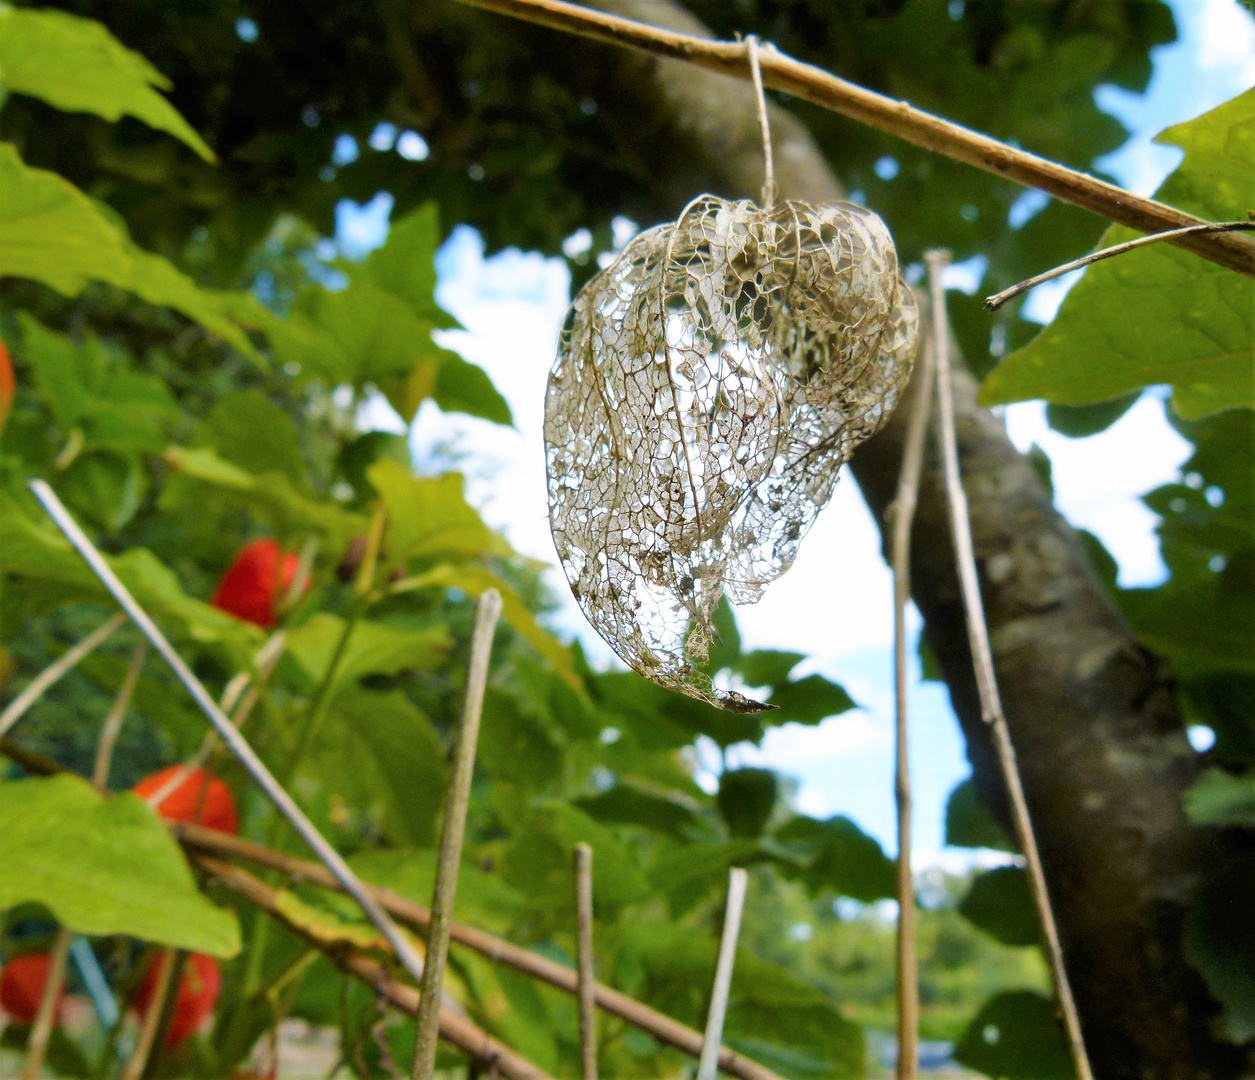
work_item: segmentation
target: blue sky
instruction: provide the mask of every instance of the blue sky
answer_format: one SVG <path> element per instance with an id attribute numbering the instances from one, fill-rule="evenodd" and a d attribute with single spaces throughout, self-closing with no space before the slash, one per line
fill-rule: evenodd
<path id="1" fill-rule="evenodd" d="M 817 815 L 847 814 L 891 850 L 895 849 L 892 792 L 892 624 L 890 580 L 877 532 L 852 481 L 843 479 L 831 504 L 808 536 L 795 565 L 757 605 L 737 610 L 746 647 L 793 649 L 810 657 L 799 673 L 818 670 L 841 682 L 862 708 L 812 727 L 789 725 L 771 730 L 761 747 L 739 746 L 729 751 L 730 764 L 768 764 L 796 780 L 798 809 Z M 482 240 L 472 229 L 458 227 L 438 254 L 438 298 L 468 329 L 445 334 L 441 340 L 487 370 L 515 412 L 514 431 L 423 406 L 410 436 L 418 466 L 449 449 L 464 453 L 471 496 L 522 552 L 552 564 L 555 560 L 548 532 L 541 433 L 544 385 L 569 297 L 569 276 L 563 261 L 510 249 L 485 260 Z M 1022 450 L 1039 444 L 1052 458 L 1057 505 L 1073 523 L 1096 533 L 1118 559 L 1122 585 L 1154 584 L 1165 576 L 1154 531 L 1158 519 L 1139 501 L 1142 494 L 1175 477 L 1190 448 L 1164 421 L 1162 398 L 1151 391 L 1110 430 L 1088 439 L 1071 440 L 1048 430 L 1041 404 L 1014 405 L 1005 412 L 1009 435 Z M 1173 0 L 1181 38 L 1154 52 L 1155 74 L 1144 96 L 1102 87 L 1096 100 L 1135 133 L 1125 147 L 1097 164 L 1133 190 L 1149 195 L 1179 160 L 1180 152 L 1151 144 L 1151 136 L 1169 125 L 1191 118 L 1255 84 L 1255 20 L 1233 0 Z M 912 692 L 911 750 L 916 809 L 915 855 L 920 864 L 967 865 L 972 853 L 943 850 L 942 817 L 946 795 L 969 772 L 960 735 L 942 686 L 917 683 Z M 392 199 L 384 193 L 363 207 L 343 203 L 337 216 L 337 241 L 346 253 L 359 254 L 383 241 Z M 566 603 L 554 621 L 559 633 L 580 638 L 593 656 L 608 664 L 612 656 L 582 618 L 556 568 L 549 579 Z M 1032 299 L 1037 318 L 1048 322 L 1072 281 L 1043 286 Z M 362 419 L 371 425 L 400 430 L 400 421 L 382 401 L 374 401 Z M 705 745 L 698 754 L 707 783 L 718 766 L 717 752 Z"/>

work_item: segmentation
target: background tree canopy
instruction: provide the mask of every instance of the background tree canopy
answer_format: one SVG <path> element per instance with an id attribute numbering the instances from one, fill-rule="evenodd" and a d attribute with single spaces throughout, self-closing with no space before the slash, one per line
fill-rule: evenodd
<path id="1" fill-rule="evenodd" d="M 714 797 L 694 783 L 688 748 L 702 734 L 724 749 L 790 720 L 812 725 L 855 704 L 820 676 L 794 677 L 800 654 L 743 650 L 729 609 L 709 669 L 768 690 L 775 714 L 726 715 L 621 672 L 597 672 L 544 628 L 540 577 L 467 503 L 457 472 L 415 476 L 404 438 L 357 429 L 357 406 L 378 389 L 408 423 L 423 402 L 509 425 L 510 408 L 483 371 L 432 341 L 431 331 L 458 325 L 434 300 L 434 252 L 453 224 L 474 225 L 490 245 L 561 254 L 563 239 L 586 227 L 594 244 L 569 260 L 576 287 L 595 270 L 620 215 L 644 227 L 670 217 L 696 193 L 750 194 L 760 169 L 746 88 L 448 3 L 133 3 L 0 7 L 0 329 L 17 375 L 11 410 L 0 387 L 0 683 L 10 695 L 110 612 L 102 592 L 25 492 L 26 478 L 47 477 L 213 689 L 255 666 L 264 630 L 205 602 L 243 544 L 264 535 L 304 558 L 311 587 L 279 614 L 286 647 L 250 721 L 249 736 L 364 877 L 425 903 L 430 894 L 448 743 L 461 704 L 472 595 L 493 585 L 507 598 L 485 713 L 458 917 L 566 961 L 573 951 L 570 846 L 593 844 L 600 977 L 691 1025 L 701 1024 L 728 867 L 752 865 L 754 881 L 727 1043 L 787 1077 L 861 1076 L 867 1057 L 862 1024 L 882 1029 L 890 1012 L 886 930 L 868 905 L 893 895 L 892 862 L 851 820 L 799 815 L 771 773 L 728 769 Z M 1045 397 L 1055 430 L 1079 437 L 1113 424 L 1146 385 L 1173 384 L 1176 428 L 1196 447 L 1179 483 L 1149 493 L 1171 577 L 1158 588 L 1119 589 L 1111 556 L 1052 512 L 1048 487 L 961 383 L 960 431 L 997 662 L 1098 1075 L 1243 1076 L 1255 1037 L 1255 946 L 1237 912 L 1255 903 L 1255 426 L 1251 415 L 1252 282 L 1162 245 L 1092 270 L 1053 325 L 984 384 L 988 402 Z M 10 955 L 47 938 L 50 914 L 80 933 L 233 955 L 212 1033 L 158 1063 L 169 1074 L 231 1075 L 281 1015 L 339 1026 L 346 1066 L 364 1077 L 406 1067 L 412 1033 L 287 929 L 216 889 L 212 912 L 152 813 L 128 798 L 104 802 L 71 778 L 16 778 L 0 784 L 0 832 L 13 847 L 3 894 Z M 1145 89 L 1152 48 L 1176 36 L 1170 9 L 1147 0 L 719 2 L 618 1 L 599 6 L 656 23 L 762 36 L 798 58 L 1081 170 L 1128 134 L 1093 101 L 1097 85 Z M 1099 219 L 800 102 L 776 101 L 784 195 L 853 195 L 887 220 L 911 277 L 928 247 L 985 259 L 988 293 L 1088 250 L 1104 231 Z M 960 1061 L 992 1076 L 1068 1076 L 1021 870 L 1010 866 L 939 888 L 922 924 L 926 1034 L 956 1043 Z M 1004 800 L 976 708 L 934 462 L 923 485 L 912 585 L 930 646 L 966 731 L 975 777 L 950 798 L 948 843 L 1005 849 Z M 450 991 L 481 1026 L 559 1077 L 578 1069 L 573 1004 L 563 994 L 456 951 Z M 1232 219 L 1254 205 L 1250 93 L 1164 136 L 1187 155 L 1160 197 L 1195 214 Z M 83 774 L 138 639 L 124 629 L 44 697 L 17 737 Z M 151 659 L 137 682 L 112 781 L 118 790 L 195 750 L 204 723 Z M 949 311 L 971 375 L 982 379 L 1036 334 L 1037 324 L 950 292 Z M 388 244 L 356 262 L 327 245 L 340 199 L 364 202 L 383 190 L 396 198 Z M 602 1032 L 605 1075 L 672 1075 L 683 1059 L 634 1029 L 608 1022 Z M 878 516 L 891 496 L 902 432 L 894 424 L 854 461 L 860 488 Z M 48 868 L 72 852 L 119 896 L 115 910 L 77 911 Z M 249 837 L 298 851 L 233 763 L 219 758 Z M 110 1067 L 113 1044 L 57 1039 L 51 1064 L 67 1074 Z M 298 927 L 357 917 L 312 889 L 292 888 Z M 121 997 L 141 978 L 142 959 L 118 943 L 106 972 Z M 1183 738 L 1187 722 L 1215 730 L 1215 747 L 1195 756 Z M 141 880 L 117 853 L 133 842 L 154 853 Z M 377 515 L 388 520 L 377 566 L 362 556 Z"/>

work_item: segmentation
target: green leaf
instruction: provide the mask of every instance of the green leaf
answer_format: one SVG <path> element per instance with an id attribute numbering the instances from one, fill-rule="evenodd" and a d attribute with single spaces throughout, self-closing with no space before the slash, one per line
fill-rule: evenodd
<path id="1" fill-rule="evenodd" d="M 1047 422 L 1054 430 L 1073 438 L 1085 438 L 1104 431 L 1122 417 L 1140 398 L 1140 391 L 1115 400 L 1088 405 L 1071 405 L 1051 404 L 1047 406 L 1046 413 Z"/>
<path id="2" fill-rule="evenodd" d="M 945 816 L 945 843 L 949 846 L 973 848 L 987 848 L 1006 851 L 1014 850 L 1006 834 L 981 801 L 974 782 L 970 778 L 959 783 L 952 791 L 947 802 Z"/>
<path id="3" fill-rule="evenodd" d="M 136 514 L 148 489 L 148 475 L 136 458 L 105 451 L 81 453 L 57 480 L 57 492 L 73 510 L 85 516 L 96 526 L 108 532 L 117 532 Z"/>
<path id="4" fill-rule="evenodd" d="M 654 793 L 628 781 L 622 780 L 607 791 L 575 802 L 576 806 L 602 824 L 636 825 L 669 835 L 677 839 L 685 839 L 697 826 L 697 818 L 693 808 L 676 798 Z"/>
<path id="5" fill-rule="evenodd" d="M 778 783 L 775 773 L 770 770 L 755 768 L 744 768 L 723 772 L 715 802 L 732 836 L 737 838 L 756 839 L 762 835 L 775 807 L 778 794 Z"/>
<path id="6" fill-rule="evenodd" d="M 454 918 L 498 934 L 507 931 L 527 909 L 526 897 L 507 884 L 498 874 L 486 872 L 469 860 L 464 860 L 459 872 Z M 430 849 L 393 849 L 368 849 L 349 858 L 350 866 L 366 881 L 374 885 L 387 888 L 417 903 L 430 905 L 433 893 L 438 852 Z"/>
<path id="7" fill-rule="evenodd" d="M 472 597 L 477 596 L 490 588 L 496 589 L 502 598 L 502 614 L 507 623 L 545 659 L 572 687 L 579 688 L 580 681 L 574 670 L 569 649 L 542 627 L 515 590 L 497 575 L 479 565 L 443 563 L 420 575 L 405 580 L 403 588 L 416 589 L 435 587 L 456 588 Z"/>
<path id="8" fill-rule="evenodd" d="M 793 722 L 804 724 L 816 724 L 830 717 L 858 707 L 842 687 L 818 674 L 814 674 L 776 687 L 769 700 L 770 704 L 778 709 L 770 718 L 772 725 Z"/>
<path id="9" fill-rule="evenodd" d="M 89 112 L 114 122 L 126 114 L 181 140 L 207 161 L 215 161 L 212 151 L 184 119 L 157 90 L 169 90 L 171 83 L 141 56 L 125 47 L 98 22 L 55 10 L 10 7 L 0 7 L 0 85 L 4 90 L 38 97 L 54 107 L 68 111 Z"/>
<path id="10" fill-rule="evenodd" d="M 417 478 L 395 461 L 383 460 L 367 469 L 368 478 L 383 500 L 388 513 L 387 548 L 391 562 L 402 563 L 421 556 L 451 553 L 467 555 L 512 555 L 513 551 L 503 537 L 488 527 L 477 512 L 464 500 L 464 478 L 455 472 L 434 478 Z"/>
<path id="11" fill-rule="evenodd" d="M 1026 990 L 1002 992 L 984 1004 L 955 1046 L 954 1057 L 960 1064 L 990 1076 L 1012 1080 L 1071 1080 L 1074 1073 L 1061 1026 L 1050 1001 L 1042 995 Z"/>
<path id="12" fill-rule="evenodd" d="M 561 776 L 563 769 L 562 749 L 553 738 L 545 723 L 530 710 L 522 707 L 517 697 L 490 686 L 485 693 L 482 721 L 477 752 L 477 761 L 494 780 L 505 780 L 519 785 L 531 791 L 539 791 Z"/>
<path id="13" fill-rule="evenodd" d="M 1213 768 L 1207 770 L 1184 795 L 1188 817 L 1194 824 L 1220 826 L 1239 825 L 1255 827 L 1255 775 L 1236 776 L 1221 769 Z"/>
<path id="14" fill-rule="evenodd" d="M 1255 406 L 1255 281 L 1168 244 L 1156 244 L 1092 265 L 1067 296 L 1055 320 L 1026 348 L 1008 357 L 986 380 L 980 398 L 987 405 L 1041 397 L 1055 403 L 1080 406 L 1121 398 L 1152 384 L 1172 384 L 1176 411 L 1183 417 L 1198 417 L 1236 406 Z M 1194 120 L 1165 130 L 1156 141 L 1186 150 L 1185 160 L 1157 192 L 1158 199 L 1209 220 L 1233 220 L 1255 205 L 1255 91 L 1249 91 Z M 1125 227 L 1111 227 L 1098 243 L 1103 248 L 1138 236 Z"/>
<path id="15" fill-rule="evenodd" d="M 493 384 L 486 371 L 451 352 L 446 352 L 440 359 L 431 396 L 438 406 L 445 412 L 459 412 L 508 426 L 513 424 L 512 414 L 508 404 Z"/>
<path id="16" fill-rule="evenodd" d="M 0 910 L 31 902 L 43 904 L 68 928 L 89 935 L 123 934 L 166 945 L 230 958 L 239 950 L 239 932 L 234 913 L 215 907 L 200 893 L 179 849 L 160 817 L 142 801 L 129 793 L 105 800 L 81 778 L 67 775 L 0 783 L 0 863 L 6 868 L 0 878 Z"/>
<path id="17" fill-rule="evenodd" d="M 736 669 L 747 685 L 755 687 L 762 686 L 776 686 L 787 681 L 789 673 L 805 658 L 804 654 L 774 650 L 755 650 L 740 657 Z"/>
<path id="18" fill-rule="evenodd" d="M 1211 994 L 1224 1006 L 1221 1024 L 1225 1036 L 1234 1043 L 1243 1044 L 1255 1038 L 1255 922 L 1249 915 L 1255 907 L 1255 864 L 1248 858 L 1243 864 L 1226 871 L 1206 883 L 1200 891 L 1188 916 L 1185 933 L 1185 952 L 1190 961 L 1201 973 Z"/>
<path id="19" fill-rule="evenodd" d="M 444 628 L 416 630 L 400 629 L 381 623 L 361 619 L 354 626 L 341 656 L 335 685 L 346 686 L 367 675 L 393 675 L 410 670 L 428 670 L 438 666 L 452 644 Z M 345 620 L 325 612 L 316 614 L 289 633 L 287 651 L 300 665 L 315 684 L 322 681 L 345 629 Z"/>
<path id="20" fill-rule="evenodd" d="M 740 948 L 736 953 L 725 1031 L 726 1044 L 797 1079 L 863 1077 L 865 1048 L 860 1027 L 845 1018 L 821 992 L 795 978 L 788 970 Z M 692 928 L 639 921 L 628 930 L 617 963 L 623 974 L 634 974 L 625 981 L 634 995 L 686 1023 L 701 1025 L 719 944 L 712 935 L 693 932 Z"/>
<path id="21" fill-rule="evenodd" d="M 527 977 L 463 949 L 451 957 L 451 963 L 464 977 L 473 998 L 472 1014 L 488 1031 L 525 1056 L 540 1069 L 556 1073 L 558 1062 L 558 1042 L 553 1020 L 537 984 Z"/>
<path id="22" fill-rule="evenodd" d="M 287 476 L 277 472 L 255 475 L 223 459 L 213 450 L 206 447 L 169 447 L 164 458 L 182 477 L 207 484 L 232 494 L 238 503 L 243 503 L 267 523 L 279 538 L 294 544 L 304 540 L 310 531 L 322 535 L 326 548 L 333 552 L 344 551 L 353 537 L 366 532 L 369 523 L 364 515 L 353 512 L 330 500 L 308 496 L 302 493 Z M 168 505 L 183 497 L 175 487 L 166 500 Z"/>
<path id="23" fill-rule="evenodd" d="M 371 253 L 364 263 L 365 272 L 374 284 L 406 302 L 416 313 L 442 328 L 460 328 L 460 324 L 435 303 L 434 295 L 437 279 L 434 261 L 441 237 L 438 205 L 430 200 L 392 223 L 385 244 Z"/>
<path id="24" fill-rule="evenodd" d="M 197 429 L 194 443 L 213 450 L 225 461 L 256 475 L 276 473 L 291 481 L 298 491 L 304 490 L 308 484 L 307 471 L 300 448 L 300 439 L 296 424 L 288 414 L 257 391 L 236 391 L 217 400 Z"/>
<path id="25" fill-rule="evenodd" d="M 205 327 L 244 354 L 256 359 L 256 352 L 241 328 L 226 315 L 230 296 L 198 288 L 166 260 L 138 249 L 122 229 L 82 192 L 53 172 L 25 166 L 13 146 L 0 142 L 0 277 L 21 277 L 38 281 L 71 298 L 96 279 L 129 290 L 153 305 L 171 307 Z"/>
<path id="26" fill-rule="evenodd" d="M 1023 946 L 1038 944 L 1041 938 L 1040 929 L 1026 872 L 1022 868 L 1009 866 L 991 870 L 977 876 L 959 907 L 960 913 L 975 925 L 1006 945 Z"/>
<path id="27" fill-rule="evenodd" d="M 768 858 L 760 844 L 753 840 L 740 839 L 722 843 L 693 843 L 665 848 L 649 869 L 649 879 L 655 891 L 665 895 L 672 918 L 677 918 L 727 886 L 729 870 L 733 867 L 745 867 Z"/>
<path id="28" fill-rule="evenodd" d="M 860 829 L 854 822 L 841 815 L 821 820 L 799 815 L 791 819 L 772 835 L 775 842 L 798 855 L 804 862 L 802 868 L 790 874 L 801 878 L 812 893 L 830 890 L 863 902 L 870 902 L 895 895 L 895 864 L 886 857 L 879 843 Z"/>
<path id="29" fill-rule="evenodd" d="M 398 692 L 383 693 L 354 688 L 338 694 L 328 723 L 320 732 L 318 751 L 323 767 L 318 769 L 324 790 L 343 797 L 348 805 L 366 809 L 377 808 L 382 818 L 381 832 L 389 842 L 399 845 L 430 846 L 437 836 L 437 821 L 444 802 L 447 779 L 443 747 L 427 716 Z"/>

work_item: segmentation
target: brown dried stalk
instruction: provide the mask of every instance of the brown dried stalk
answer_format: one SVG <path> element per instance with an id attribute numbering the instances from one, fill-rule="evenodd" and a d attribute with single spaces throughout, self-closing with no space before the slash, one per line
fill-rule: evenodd
<path id="1" fill-rule="evenodd" d="M 573 856 L 577 925 L 576 949 L 577 965 L 577 997 L 578 1001 L 582 1080 L 597 1080 L 597 1044 L 595 1002 L 595 976 L 593 938 L 592 848 L 586 842 L 575 845 Z"/>
<path id="2" fill-rule="evenodd" d="M 29 1039 L 22 1080 L 35 1080 L 41 1069 L 55 1024 L 65 979 L 68 955 L 73 933 L 69 928 L 61 927 L 57 933 L 51 956 L 51 963 Z"/>
<path id="3" fill-rule="evenodd" d="M 917 369 L 918 382 L 904 448 L 897 491 L 890 515 L 892 526 L 892 564 L 894 591 L 894 639 L 896 727 L 895 736 L 895 793 L 898 822 L 897 896 L 898 904 L 896 978 L 898 1018 L 898 1052 L 896 1074 L 899 1080 L 912 1080 L 918 1069 L 919 1006 L 915 932 L 915 901 L 911 863 L 912 823 L 912 799 L 909 768 L 907 658 L 906 653 L 906 608 L 910 593 L 910 540 L 922 471 L 925 439 L 931 405 L 935 362 L 932 335 L 925 335 L 922 359 Z"/>
<path id="4" fill-rule="evenodd" d="M 392 978 L 382 965 L 357 948 L 346 944 L 332 946 L 310 935 L 304 927 L 286 914 L 279 902 L 279 893 L 252 875 L 231 864 L 197 854 L 193 860 L 225 887 L 246 899 L 323 953 L 344 972 L 356 978 L 407 1015 L 417 1016 L 421 994 L 416 989 Z M 510 1080 L 553 1080 L 547 1074 L 507 1046 L 490 1036 L 471 1021 L 450 1008 L 442 1008 L 438 1017 L 440 1035 L 449 1043 L 471 1056 L 473 1060 L 495 1069 Z"/>
<path id="5" fill-rule="evenodd" d="M 1051 969 L 1070 1052 L 1079 1080 L 1093 1080 L 1078 1015 L 1066 970 L 1065 961 L 1015 755 L 998 690 L 981 597 L 966 500 L 961 478 L 949 365 L 949 331 L 942 273 L 949 260 L 949 252 L 933 251 L 926 254 L 932 304 L 932 338 L 935 350 L 940 427 L 939 435 L 958 572 L 983 719 L 990 725 L 1001 770 L 1008 790 L 1017 839 L 1024 856 L 1034 902 L 1044 935 L 1047 959 Z"/>
<path id="6" fill-rule="evenodd" d="M 433 893 L 433 900 L 421 986 L 421 997 L 416 1023 L 415 1052 L 412 1075 L 415 1080 L 430 1080 L 434 1074 L 444 975 L 450 938 L 450 927 L 456 892 L 480 722 L 495 629 L 502 611 L 502 598 L 495 589 L 488 589 L 479 597 L 473 634 L 465 701 L 453 759 Z"/>
<path id="7" fill-rule="evenodd" d="M 1203 224 L 1198 218 L 1028 152 L 840 78 L 764 45 L 760 49 L 764 85 L 803 99 L 924 148 L 1023 185 L 1037 189 L 1117 223 L 1150 233 Z M 594 40 L 686 61 L 715 72 L 746 79 L 751 77 L 747 46 L 741 43 L 713 41 L 606 14 L 560 0 L 460 0 L 467 4 Z M 1255 278 L 1255 247 L 1234 236 L 1223 234 L 1185 234 L 1169 241 L 1210 261 Z"/>

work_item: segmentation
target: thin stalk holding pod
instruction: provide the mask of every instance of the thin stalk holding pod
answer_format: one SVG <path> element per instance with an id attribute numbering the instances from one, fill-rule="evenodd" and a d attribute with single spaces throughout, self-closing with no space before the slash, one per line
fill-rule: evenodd
<path id="1" fill-rule="evenodd" d="M 234 726 L 190 668 L 114 573 L 99 551 L 76 523 L 53 491 L 44 481 L 30 482 L 32 492 L 111 594 L 169 665 L 218 732 L 219 736 L 298 834 L 342 885 L 388 942 L 407 971 L 416 979 L 422 978 L 422 962 L 408 940 L 349 867 L 343 858 L 321 834 Z"/>
<path id="2" fill-rule="evenodd" d="M 1015 832 L 1026 863 L 1029 882 L 1041 926 L 1070 1053 L 1079 1080 L 1093 1080 L 1078 1014 L 1068 978 L 1063 952 L 1014 751 L 999 694 L 980 591 L 966 498 L 961 479 L 949 365 L 949 331 L 942 274 L 949 261 L 949 252 L 931 251 L 926 254 L 932 304 L 932 338 L 934 343 L 940 427 L 939 436 L 959 580 L 964 602 L 969 640 L 983 720 L 990 725 L 998 761 L 1009 794 Z"/>
<path id="3" fill-rule="evenodd" d="M 762 138 L 764 159 L 764 177 L 761 206 L 765 209 L 770 209 L 776 202 L 776 192 L 773 153 L 769 120 L 762 77 L 758 38 L 753 35 L 747 35 L 745 42 L 756 99 L 757 114 Z"/>
<path id="4" fill-rule="evenodd" d="M 723 1029 L 728 1005 L 737 943 L 747 886 L 747 871 L 741 868 L 731 868 L 729 875 L 729 885 L 725 916 L 703 1044 L 695 1080 L 715 1080 L 718 1068 Z"/>
<path id="5" fill-rule="evenodd" d="M 593 901 L 592 870 L 593 850 L 587 843 L 575 845 L 573 856 L 577 926 L 576 947 L 577 969 L 577 991 L 581 1060 L 581 1080 L 597 1080 L 597 1040 L 595 1004 L 596 983 L 593 944 Z"/>
<path id="6" fill-rule="evenodd" d="M 897 490 L 891 513 L 891 550 L 894 593 L 894 647 L 896 724 L 895 735 L 895 795 L 898 824 L 896 962 L 897 1023 L 898 1047 L 896 1070 L 897 1080 L 913 1080 L 918 1070 L 919 1007 L 914 895 L 911 862 L 912 828 L 912 798 L 909 765 L 906 633 L 906 609 L 910 591 L 910 541 L 923 465 L 925 439 L 932 402 L 935 350 L 931 337 L 926 335 L 917 376 L 918 383 L 904 448 Z"/>
<path id="7" fill-rule="evenodd" d="M 416 1026 L 412 1080 L 433 1080 L 438 1035 L 441 1016 L 441 1001 L 457 884 L 481 716 L 494 634 L 502 609 L 501 595 L 494 589 L 489 589 L 479 596 L 472 640 L 465 701 L 454 754 L 437 866 Z"/>

